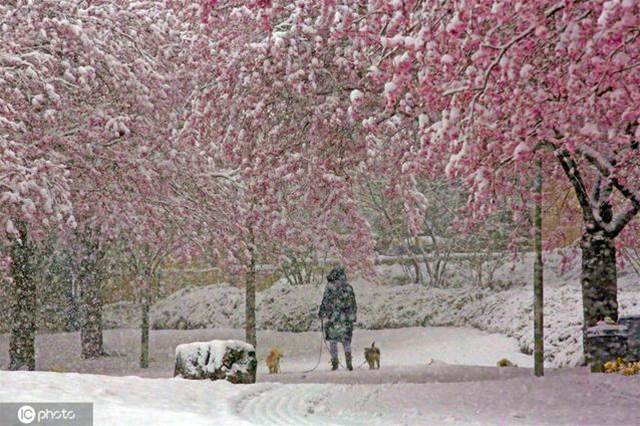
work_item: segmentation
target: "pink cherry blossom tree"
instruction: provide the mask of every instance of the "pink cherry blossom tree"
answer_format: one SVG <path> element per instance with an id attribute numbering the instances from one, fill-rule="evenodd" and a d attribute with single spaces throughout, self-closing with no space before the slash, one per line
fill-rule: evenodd
<path id="1" fill-rule="evenodd" d="M 534 174 L 531 158 L 538 156 L 546 160 L 546 171 L 551 179 L 568 180 L 573 187 L 582 214 L 583 236 L 581 241 L 584 326 L 588 327 L 607 316 L 617 320 L 616 240 L 640 210 L 638 174 L 639 62 L 638 3 L 633 1 L 580 3 L 540 1 L 517 3 L 496 1 L 470 5 L 462 2 L 423 2 L 397 31 L 397 37 L 423 36 L 425 42 L 416 49 L 402 49 L 397 53 L 411 57 L 411 72 L 424 73 L 425 83 L 417 85 L 419 89 L 435 97 L 442 110 L 421 133 L 421 150 L 416 160 L 418 164 L 435 150 L 450 152 L 445 170 L 449 176 L 466 178 L 474 193 L 471 204 L 480 219 L 498 196 L 530 189 L 522 184 L 522 177 Z M 414 92 L 410 82 L 402 87 L 404 96 Z M 394 67 L 394 76 L 401 76 L 406 68 Z"/>
<path id="2" fill-rule="evenodd" d="M 234 163 L 227 157 L 223 164 L 243 167 L 242 172 L 226 171 L 216 164 L 213 151 L 190 158 L 190 166 L 184 168 L 181 184 L 176 186 L 176 197 L 181 207 L 173 211 L 181 215 L 187 215 L 202 225 L 192 234 L 204 254 L 210 256 L 225 270 L 234 274 L 244 281 L 246 293 L 246 313 L 245 324 L 247 341 L 256 345 L 256 275 L 262 265 L 278 265 L 287 250 L 310 246 L 325 247 L 335 256 L 352 266 L 359 266 L 367 261 L 371 249 L 370 237 L 365 223 L 349 216 L 354 207 L 328 190 L 304 177 L 307 169 L 296 170 L 297 166 L 287 165 L 289 173 L 278 172 L 285 167 L 268 163 L 289 160 L 284 156 L 267 156 L 262 149 L 272 150 L 272 145 L 252 146 Z M 294 173 L 301 178 L 292 181 L 290 173 Z M 214 150 L 219 149 L 215 143 L 209 143 Z M 211 123 L 204 122 L 199 126 L 208 127 Z M 331 205 L 335 212 L 322 207 Z"/>
<path id="3" fill-rule="evenodd" d="M 164 189 L 156 178 L 172 152 L 169 145 L 175 106 L 184 104 L 181 81 L 176 75 L 173 60 L 184 54 L 177 46 L 183 33 L 180 21 L 160 1 L 135 2 L 108 0 L 85 3 L 42 0 L 25 4 L 21 1 L 5 3 L 0 7 L 3 49 L 0 55 L 0 72 L 2 96 L 0 103 L 0 136 L 4 154 L 2 159 L 5 208 L 2 213 L 8 234 L 17 236 L 22 228 L 35 235 L 46 233 L 54 223 L 66 223 L 68 236 L 84 247 L 76 252 L 82 277 L 85 308 L 82 351 L 85 358 L 102 354 L 97 271 L 105 244 L 126 232 L 145 234 L 145 227 L 153 227 L 157 211 L 146 201 L 148 194 L 159 195 Z M 33 348 L 33 333 L 29 332 L 22 346 Z M 36 291 L 31 282 L 27 293 L 32 294 Z M 24 221 L 23 228 L 16 226 L 17 221 Z M 35 315 L 15 315 L 27 318 Z"/>
<path id="4" fill-rule="evenodd" d="M 110 37 L 110 33 L 123 34 L 121 40 L 103 39 L 104 49 L 110 51 L 110 58 L 118 58 L 118 63 L 95 64 L 97 84 L 93 89 L 91 103 L 83 106 L 89 113 L 90 125 L 82 132 L 84 141 L 68 152 L 67 160 L 74 163 L 74 207 L 79 229 L 89 236 L 84 241 L 89 244 L 110 243 L 126 237 L 154 252 L 164 251 L 167 246 L 162 230 L 166 230 L 166 205 L 156 202 L 171 193 L 168 176 L 175 151 L 172 136 L 190 90 L 186 73 L 189 57 L 179 44 L 189 31 L 161 2 L 144 2 L 117 2 L 109 13 L 100 17 L 103 25 L 109 21 L 110 31 L 103 36 Z M 101 307 L 101 281 L 89 273 L 81 286 L 86 292 L 82 350 L 85 357 L 94 357 L 102 354 L 100 313 Z M 100 262 L 94 256 L 97 250 L 89 250 L 79 261 L 81 265 L 87 263 L 85 270 L 101 269 Z M 151 279 L 152 275 L 143 274 L 145 279 Z M 116 80 L 109 84 L 110 77 Z"/>
<path id="5" fill-rule="evenodd" d="M 49 226 L 67 223 L 73 225 L 69 188 L 68 172 L 62 162 L 47 147 L 44 134 L 55 119 L 54 109 L 44 107 L 46 102 L 60 107 L 61 97 L 55 89 L 48 65 L 53 65 L 52 56 L 45 51 L 37 49 L 30 49 L 32 37 L 46 38 L 47 33 L 31 34 L 17 15 L 26 11 L 22 4 L 4 3 L 0 7 L 1 25 L 0 76 L 0 147 L 2 154 L 0 161 L 2 192 L 1 222 L 10 248 L 8 255 L 10 259 L 10 294 L 12 298 L 12 334 L 10 346 L 10 369 L 24 368 L 35 369 L 35 352 L 34 348 L 35 328 L 35 292 L 31 256 L 34 249 L 33 244 Z"/>
<path id="6" fill-rule="evenodd" d="M 245 2 L 236 13 L 256 16 L 269 35 L 258 47 L 269 53 L 263 64 L 282 88 L 297 84 L 304 96 L 313 100 L 314 116 L 328 115 L 334 124 L 348 114 L 359 120 L 356 127 L 369 150 L 385 140 L 384 150 L 400 165 L 407 200 L 423 201 L 414 196 L 412 177 L 422 173 L 433 176 L 443 175 L 464 181 L 470 191 L 471 221 L 480 222 L 493 210 L 496 198 L 508 198 L 516 215 L 531 203 L 518 203 L 516 195 L 524 193 L 532 200 L 533 157 L 543 157 L 547 180 L 571 183 L 581 211 L 584 232 L 581 243 L 584 324 L 586 328 L 606 316 L 617 319 L 616 246 L 633 239 L 632 222 L 640 208 L 638 167 L 639 109 L 639 4 L 635 1 L 574 2 L 534 1 L 527 2 L 493 1 L 479 2 L 455 1 L 370 1 L 357 3 L 347 1 Z M 212 15 L 231 6 L 225 2 L 205 2 Z"/>
<path id="7" fill-rule="evenodd" d="M 378 59 L 374 74 L 384 81 L 384 88 L 371 94 L 387 98 L 385 109 L 371 109 L 368 120 L 380 120 L 389 114 L 403 118 L 404 128 L 415 128 L 415 153 L 406 170 L 427 170 L 465 180 L 472 193 L 469 204 L 477 221 L 490 212 L 496 197 L 509 197 L 532 188 L 528 183 L 534 173 L 531 160 L 535 155 L 545 159 L 545 173 L 552 179 L 570 182 L 581 210 L 584 233 L 581 241 L 583 305 L 585 328 L 607 316 L 617 319 L 616 246 L 632 237 L 626 231 L 640 209 L 638 162 L 640 75 L 639 5 L 636 1 L 578 2 L 533 1 L 529 2 L 490 1 L 469 3 L 465 1 L 385 2 L 371 1 L 361 7 L 347 3 L 332 3 L 330 15 L 351 17 L 341 39 L 359 54 L 367 52 Z"/>
<path id="8" fill-rule="evenodd" d="M 220 2 L 198 9 L 184 8 L 185 19 L 205 21 L 202 47 L 210 56 L 187 118 L 179 136 L 184 146 L 181 153 L 187 166 L 183 168 L 183 183 L 176 187 L 182 206 L 203 222 L 218 256 L 230 268 L 244 277 L 246 289 L 246 332 L 248 341 L 255 344 L 255 278 L 258 265 L 278 263 L 287 248 L 307 247 L 311 244 L 327 247 L 333 257 L 351 266 L 365 266 L 370 260 L 373 246 L 369 227 L 356 202 L 354 189 L 367 159 L 366 150 L 345 108 L 341 115 L 329 110 L 327 102 L 333 91 L 344 92 L 322 74 L 321 65 L 315 64 L 318 83 L 295 77 L 296 69 L 313 55 L 305 46 L 299 46 L 302 57 L 292 62 L 288 50 L 297 48 L 284 37 L 279 37 L 263 24 L 266 16 L 258 9 Z M 326 89 L 332 91 L 316 97 L 315 93 Z"/>

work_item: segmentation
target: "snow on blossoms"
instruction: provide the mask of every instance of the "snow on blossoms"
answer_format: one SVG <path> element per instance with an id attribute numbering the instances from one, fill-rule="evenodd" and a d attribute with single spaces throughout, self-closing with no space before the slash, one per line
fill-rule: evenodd
<path id="1" fill-rule="evenodd" d="M 530 202 L 515 202 L 521 197 L 532 200 L 533 157 L 543 158 L 543 172 L 549 181 L 573 190 L 574 204 L 582 216 L 583 289 L 586 293 L 585 322 L 590 325 L 603 316 L 617 317 L 615 243 L 635 242 L 637 233 L 633 231 L 640 206 L 639 130 L 640 108 L 640 36 L 640 5 L 638 1 L 562 2 L 537 0 L 525 2 L 492 1 L 484 2 L 451 1 L 389 2 L 370 0 L 361 5 L 346 1 L 324 2 L 321 8 L 311 1 L 273 2 L 261 7 L 248 1 L 246 9 L 238 5 L 237 13 L 267 23 L 259 39 L 262 47 L 272 54 L 261 61 L 270 71 L 264 78 L 273 90 L 304 94 L 305 99 L 312 99 L 312 116 L 324 127 L 336 129 L 348 119 L 360 125 L 351 126 L 349 139 L 339 141 L 343 150 L 361 146 L 368 172 L 388 171 L 395 192 L 407 198 L 417 176 L 442 176 L 468 183 L 470 193 L 468 205 L 472 222 L 481 223 L 499 199 L 506 200 L 514 211 L 529 209 Z M 571 207 L 564 210 L 566 220 L 574 217 Z M 330 133 L 315 133 L 327 140 Z M 394 174 L 393 165 L 404 174 Z"/>
<path id="2" fill-rule="evenodd" d="M 159 194 L 159 170 L 168 155 L 171 130 L 171 112 L 183 104 L 184 93 L 180 94 L 179 66 L 183 63 L 175 46 L 184 29 L 176 27 L 180 23 L 161 2 L 136 2 L 105 0 L 79 6 L 76 1 L 40 1 L 26 3 L 21 1 L 0 5 L 2 20 L 0 63 L 0 139 L 3 197 L 3 221 L 7 230 L 12 230 L 11 222 L 26 221 L 34 232 L 45 231 L 56 223 L 72 229 L 77 224 L 103 222 L 103 228 L 113 236 L 121 228 L 142 222 L 134 217 L 150 217 L 150 209 L 142 206 L 144 190 Z M 165 84 L 170 80 L 174 81 L 174 88 Z"/>

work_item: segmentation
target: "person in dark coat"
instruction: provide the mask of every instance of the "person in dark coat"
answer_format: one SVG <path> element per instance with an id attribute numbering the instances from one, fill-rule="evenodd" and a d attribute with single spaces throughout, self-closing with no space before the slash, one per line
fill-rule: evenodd
<path id="1" fill-rule="evenodd" d="M 331 356 L 332 370 L 337 370 L 339 362 L 338 357 L 338 342 L 342 343 L 345 354 L 346 363 L 348 370 L 353 370 L 352 364 L 351 343 L 353 332 L 353 328 L 356 321 L 357 307 L 355 295 L 352 287 L 347 281 L 346 273 L 342 267 L 335 267 L 327 276 L 327 283 L 319 311 L 319 316 L 323 322 L 325 340 L 329 342 L 329 348 Z"/>

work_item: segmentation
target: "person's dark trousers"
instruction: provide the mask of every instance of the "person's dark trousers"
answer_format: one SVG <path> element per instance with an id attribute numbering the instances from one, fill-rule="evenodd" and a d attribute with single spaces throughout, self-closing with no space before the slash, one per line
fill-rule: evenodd
<path id="1" fill-rule="evenodd" d="M 338 341 L 332 340 L 329 343 L 329 349 L 331 357 L 332 370 L 337 370 L 339 362 L 338 357 Z M 351 341 L 342 341 L 343 348 L 345 352 L 345 357 L 346 365 L 348 370 L 353 370 L 352 364 L 351 345 Z"/>

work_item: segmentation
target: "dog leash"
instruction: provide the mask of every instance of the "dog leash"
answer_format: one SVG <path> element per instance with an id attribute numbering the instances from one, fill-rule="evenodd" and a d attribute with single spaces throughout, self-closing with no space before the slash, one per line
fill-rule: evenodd
<path id="1" fill-rule="evenodd" d="M 353 370 L 360 369 L 367 363 L 366 358 L 362 363 L 352 369 L 355 369 Z M 341 362 L 339 358 L 338 357 L 338 362 L 341 367 L 345 369 L 347 369 L 347 367 Z M 322 340 L 324 341 L 325 348 L 326 346 L 327 351 L 329 351 L 328 345 L 327 345 L 326 341 Z"/>
<path id="2" fill-rule="evenodd" d="M 321 335 L 320 333 L 321 343 L 320 345 L 318 359 L 315 365 L 315 366 L 310 369 L 302 371 L 290 372 L 283 372 L 279 374 L 306 374 L 315 371 L 319 366 L 321 362 L 323 344 L 323 342 L 326 347 L 326 343 L 324 340 L 324 327 L 322 319 L 321 320 Z"/>
<path id="3" fill-rule="evenodd" d="M 330 352 L 328 345 L 324 337 L 324 323 L 321 317 L 321 331 L 320 335 L 321 341 L 321 346 L 320 344 L 318 359 L 314 367 L 310 369 L 301 371 L 289 372 L 282 372 L 279 374 L 306 374 L 315 371 L 319 366 L 321 362 L 322 353 L 323 345 L 327 350 L 327 352 Z M 360 369 L 367 363 L 366 358 L 361 364 L 353 369 Z M 339 364 L 344 370 L 347 367 L 338 359 Z"/>
<path id="4" fill-rule="evenodd" d="M 360 369 L 367 363 L 366 358 L 362 363 L 355 367 L 354 370 L 359 369 Z M 328 352 L 330 352 L 330 350 L 328 346 L 327 342 L 323 337 L 323 341 L 324 345 Z M 343 369 L 347 369 L 347 367 L 341 362 L 339 358 L 338 359 L 339 366 L 343 368 Z M 322 322 L 321 328 L 322 332 L 321 336 L 325 335 L 324 334 L 323 329 L 323 324 Z"/>
<path id="5" fill-rule="evenodd" d="M 361 369 L 367 362 L 366 358 L 360 365 L 355 368 L 357 369 Z"/>

